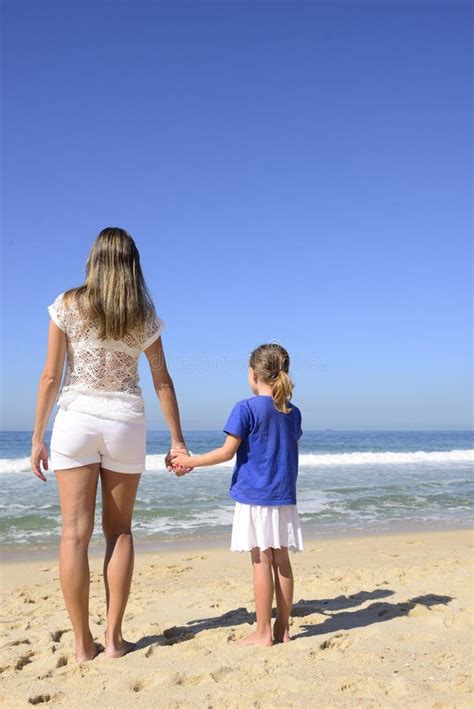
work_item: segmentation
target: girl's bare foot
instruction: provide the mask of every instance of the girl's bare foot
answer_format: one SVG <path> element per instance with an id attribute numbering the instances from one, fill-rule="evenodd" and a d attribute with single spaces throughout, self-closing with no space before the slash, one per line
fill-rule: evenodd
<path id="1" fill-rule="evenodd" d="M 239 641 L 238 640 L 238 644 L 245 645 L 252 645 L 271 646 L 272 644 L 271 632 L 264 634 L 254 632 Z"/>
<path id="2" fill-rule="evenodd" d="M 289 629 L 287 625 L 284 629 L 279 625 L 277 620 L 274 625 L 273 632 L 274 641 L 277 643 L 285 643 L 291 640 L 289 633 Z"/>
<path id="3" fill-rule="evenodd" d="M 78 648 L 76 646 L 76 659 L 78 663 L 82 663 L 93 660 L 100 652 L 104 650 L 104 647 L 98 643 L 94 642 L 91 638 L 91 642 L 85 646 Z"/>
<path id="4" fill-rule="evenodd" d="M 118 658 L 123 656 L 131 651 L 136 647 L 136 643 L 133 643 L 122 639 L 117 643 L 112 643 L 106 644 L 105 655 L 110 658 Z"/>

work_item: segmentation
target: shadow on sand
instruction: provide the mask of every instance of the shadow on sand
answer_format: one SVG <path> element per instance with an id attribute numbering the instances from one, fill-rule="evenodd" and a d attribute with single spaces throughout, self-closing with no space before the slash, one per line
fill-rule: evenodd
<path id="1" fill-rule="evenodd" d="M 436 605 L 447 605 L 453 597 L 428 594 L 412 598 L 404 602 L 392 603 L 381 600 L 393 595 L 394 591 L 387 589 L 378 589 L 371 591 L 363 591 L 347 596 L 343 595 L 329 599 L 301 600 L 294 604 L 291 617 L 305 617 L 316 614 L 327 618 L 318 622 L 300 626 L 300 632 L 292 635 L 293 640 L 304 637 L 315 636 L 369 625 L 390 620 L 394 618 L 406 615 L 417 605 L 422 605 L 429 610 Z M 244 624 L 254 624 L 256 615 L 250 612 L 243 606 L 218 616 L 194 620 L 183 626 L 174 626 L 167 629 L 160 635 L 150 635 L 142 637 L 137 643 L 135 651 L 153 645 L 169 645 L 190 640 L 201 632 L 213 629 L 233 627 Z M 368 601 L 374 601 L 369 606 L 362 609 L 350 610 Z"/>

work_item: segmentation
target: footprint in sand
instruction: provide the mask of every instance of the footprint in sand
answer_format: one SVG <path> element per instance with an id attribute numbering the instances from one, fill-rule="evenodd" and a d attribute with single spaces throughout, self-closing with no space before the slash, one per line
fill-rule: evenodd
<path id="1" fill-rule="evenodd" d="M 342 683 L 340 686 L 340 691 L 343 691 L 352 690 L 354 685 L 349 682 L 345 682 L 347 683 Z"/>
<path id="2" fill-rule="evenodd" d="M 342 651 L 346 649 L 352 645 L 352 639 L 347 635 L 341 633 L 333 636 L 329 638 L 319 645 L 320 650 L 332 649 L 336 649 Z"/>
<path id="3" fill-rule="evenodd" d="M 223 666 L 217 670 L 210 673 L 211 678 L 217 683 L 218 683 L 226 676 L 233 671 L 231 667 L 225 666 Z"/>
<path id="4" fill-rule="evenodd" d="M 167 574 L 180 574 L 192 570 L 193 567 L 189 566 L 170 565 L 152 564 L 151 568 L 157 571 Z"/>
<path id="5" fill-rule="evenodd" d="M 56 668 L 60 668 L 66 666 L 68 663 L 68 657 L 63 655 L 64 656 L 59 657 L 57 662 L 56 664 Z"/>
<path id="6" fill-rule="evenodd" d="M 425 616 L 431 613 L 432 612 L 430 608 L 426 606 L 417 604 L 414 608 L 410 609 L 407 614 L 410 617 L 418 617 Z"/>
<path id="7" fill-rule="evenodd" d="M 176 673 L 171 681 L 178 686 L 193 685 L 199 684 L 204 679 L 204 675 L 185 675 L 180 673 Z"/>
<path id="8" fill-rule="evenodd" d="M 196 556 L 192 556 L 184 559 L 184 561 L 202 560 L 206 560 L 207 559 L 207 555 L 200 555 Z"/>
<path id="9" fill-rule="evenodd" d="M 145 654 L 145 658 L 151 657 L 154 653 L 156 648 L 160 647 L 167 646 L 174 644 L 174 643 L 163 636 L 163 637 L 159 638 L 152 643 L 146 650 Z"/>
<path id="10" fill-rule="evenodd" d="M 37 679 L 40 680 L 50 679 L 53 675 L 52 671 L 48 671 L 47 673 L 40 675 L 38 675 Z"/>
<path id="11" fill-rule="evenodd" d="M 35 655 L 33 651 L 30 651 L 26 653 L 26 654 L 19 657 L 15 664 L 15 669 L 21 671 L 26 665 L 31 663 L 32 662 L 31 658 Z"/>
<path id="12" fill-rule="evenodd" d="M 191 631 L 184 628 L 174 626 L 164 630 L 163 633 L 164 637 L 168 640 L 168 644 L 174 644 L 195 638 L 195 633 Z"/>
<path id="13" fill-rule="evenodd" d="M 19 646 L 17 645 L 25 644 L 30 645 L 31 643 L 31 641 L 27 638 L 23 639 L 19 639 L 7 644 L 7 646 L 12 647 Z"/>
<path id="14" fill-rule="evenodd" d="M 50 633 L 50 635 L 51 639 L 55 642 L 60 642 L 63 634 L 70 631 L 68 630 L 70 629 L 63 629 L 61 630 L 57 630 Z"/>
<path id="15" fill-rule="evenodd" d="M 28 703 L 34 705 L 43 703 L 47 703 L 51 701 L 51 695 L 49 694 L 41 694 L 36 696 L 28 698 Z"/>

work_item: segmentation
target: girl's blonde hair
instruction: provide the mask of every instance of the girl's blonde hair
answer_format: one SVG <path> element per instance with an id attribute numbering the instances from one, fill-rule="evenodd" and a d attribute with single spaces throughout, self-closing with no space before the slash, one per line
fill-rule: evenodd
<path id="1" fill-rule="evenodd" d="M 96 238 L 89 253 L 86 265 L 86 278 L 83 285 L 66 291 L 64 297 L 65 304 L 70 299 L 74 299 L 83 313 L 91 318 L 97 325 L 100 339 L 121 339 L 131 331 L 142 330 L 148 314 L 154 310 L 154 303 L 141 269 L 139 252 L 131 235 L 124 229 L 117 227 L 103 228 Z"/>
<path id="2" fill-rule="evenodd" d="M 260 345 L 252 352 L 250 357 L 249 364 L 263 382 L 271 386 L 274 406 L 279 411 L 286 414 L 292 410 L 286 405 L 292 396 L 294 385 L 289 376 L 289 372 L 290 360 L 289 355 L 285 348 L 278 344 L 274 343 Z"/>

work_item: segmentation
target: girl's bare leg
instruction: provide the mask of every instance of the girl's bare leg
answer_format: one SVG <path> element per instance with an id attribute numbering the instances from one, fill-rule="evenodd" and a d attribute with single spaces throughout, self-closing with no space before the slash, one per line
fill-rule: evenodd
<path id="1" fill-rule="evenodd" d="M 89 594 L 90 578 L 88 558 L 88 546 L 93 531 L 96 495 L 100 463 L 95 463 L 90 465 L 69 469 L 55 471 L 59 493 L 62 517 L 62 532 L 60 546 L 60 582 L 67 610 L 72 623 L 75 636 L 76 657 L 79 662 L 93 660 L 100 648 L 95 644 L 89 626 Z"/>
<path id="2" fill-rule="evenodd" d="M 131 528 L 133 509 L 141 474 L 124 474 L 101 468 L 101 475 L 103 510 L 103 528 L 106 540 L 106 552 L 104 562 L 104 581 L 106 593 L 107 613 L 106 647 L 105 652 L 107 656 L 116 658 L 122 656 L 134 648 L 134 644 L 122 639 L 122 622 L 130 591 L 134 564 L 134 549 Z"/>
<path id="3" fill-rule="evenodd" d="M 292 569 L 287 547 L 283 547 L 280 549 L 273 549 L 273 566 L 275 578 L 275 590 L 277 609 L 277 614 L 273 631 L 273 637 L 276 642 L 287 642 L 290 640 L 289 633 L 289 622 L 293 601 L 293 593 L 294 585 Z"/>
<path id="4" fill-rule="evenodd" d="M 256 546 L 251 552 L 251 558 L 253 566 L 253 573 L 254 593 L 257 623 L 257 630 L 239 642 L 240 644 L 251 645 L 272 645 L 271 616 L 274 590 L 273 581 L 272 564 L 273 556 L 271 548 L 262 551 Z"/>

